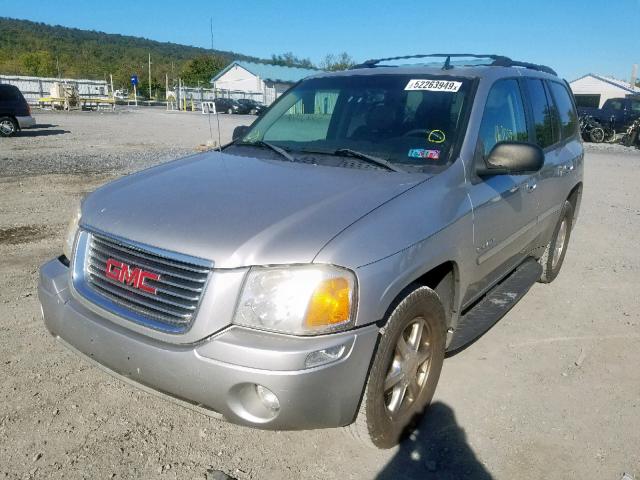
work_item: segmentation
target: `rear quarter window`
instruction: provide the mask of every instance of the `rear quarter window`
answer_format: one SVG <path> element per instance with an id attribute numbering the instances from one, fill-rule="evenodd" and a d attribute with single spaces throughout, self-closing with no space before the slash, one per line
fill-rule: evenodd
<path id="1" fill-rule="evenodd" d="M 564 139 L 574 136 L 576 134 L 578 125 L 577 114 L 567 88 L 561 83 L 550 81 L 548 83 L 554 102 L 560 125 L 561 134 L 561 138 Z"/>

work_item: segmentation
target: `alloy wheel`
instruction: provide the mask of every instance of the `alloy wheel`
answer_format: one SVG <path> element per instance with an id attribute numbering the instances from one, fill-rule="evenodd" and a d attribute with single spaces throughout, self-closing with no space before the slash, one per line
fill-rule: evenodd
<path id="1" fill-rule="evenodd" d="M 1 122 L 0 123 L 0 130 L 3 134 L 10 135 L 14 133 L 15 131 L 15 126 L 11 120 L 6 119 Z"/>
<path id="2" fill-rule="evenodd" d="M 429 374 L 432 350 L 431 345 L 431 331 L 426 321 L 421 316 L 410 321 L 402 332 L 397 341 L 392 360 L 384 384 L 384 398 L 386 409 L 392 417 L 401 415 L 411 408 L 422 392 Z"/>
<path id="3" fill-rule="evenodd" d="M 554 246 L 554 249 L 552 261 L 552 268 L 556 267 L 561 257 L 564 250 L 565 246 L 567 231 L 568 227 L 566 217 L 562 222 L 559 229 Z"/>

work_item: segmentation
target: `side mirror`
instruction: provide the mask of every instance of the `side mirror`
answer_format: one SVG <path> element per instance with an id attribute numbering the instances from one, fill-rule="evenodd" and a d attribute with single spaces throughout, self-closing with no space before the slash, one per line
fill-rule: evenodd
<path id="1" fill-rule="evenodd" d="M 480 162 L 477 174 L 481 176 L 535 172 L 540 170 L 544 164 L 544 154 L 542 150 L 539 146 L 530 143 L 510 142 L 499 142 L 493 148 L 484 162 Z"/>
<path id="2" fill-rule="evenodd" d="M 235 128 L 232 135 L 232 140 L 234 141 L 244 136 L 249 131 L 250 127 L 245 125 L 243 125 Z"/>

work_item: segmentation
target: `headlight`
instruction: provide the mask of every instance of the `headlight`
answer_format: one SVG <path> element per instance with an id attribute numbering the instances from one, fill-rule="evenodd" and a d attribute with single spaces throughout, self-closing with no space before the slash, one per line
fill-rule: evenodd
<path id="1" fill-rule="evenodd" d="M 71 261 L 73 250 L 74 243 L 79 224 L 80 219 L 81 215 L 81 202 L 77 201 L 72 217 L 69 221 L 67 229 L 64 243 L 63 248 L 63 252 L 66 257 Z"/>
<path id="2" fill-rule="evenodd" d="M 284 333 L 303 335 L 323 333 L 344 329 L 352 325 L 354 313 L 356 280 L 354 274 L 350 270 L 328 265 L 303 265 L 305 266 L 253 267 L 248 274 L 234 318 L 236 324 Z"/>

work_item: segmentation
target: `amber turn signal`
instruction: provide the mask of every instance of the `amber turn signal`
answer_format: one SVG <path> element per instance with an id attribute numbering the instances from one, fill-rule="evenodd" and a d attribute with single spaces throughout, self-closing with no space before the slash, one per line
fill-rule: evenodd
<path id="1" fill-rule="evenodd" d="M 337 325 L 349 321 L 351 310 L 351 293 L 350 282 L 344 278 L 331 278 L 322 281 L 315 290 L 312 296 L 308 306 L 305 322 L 308 327 L 317 327 Z"/>

